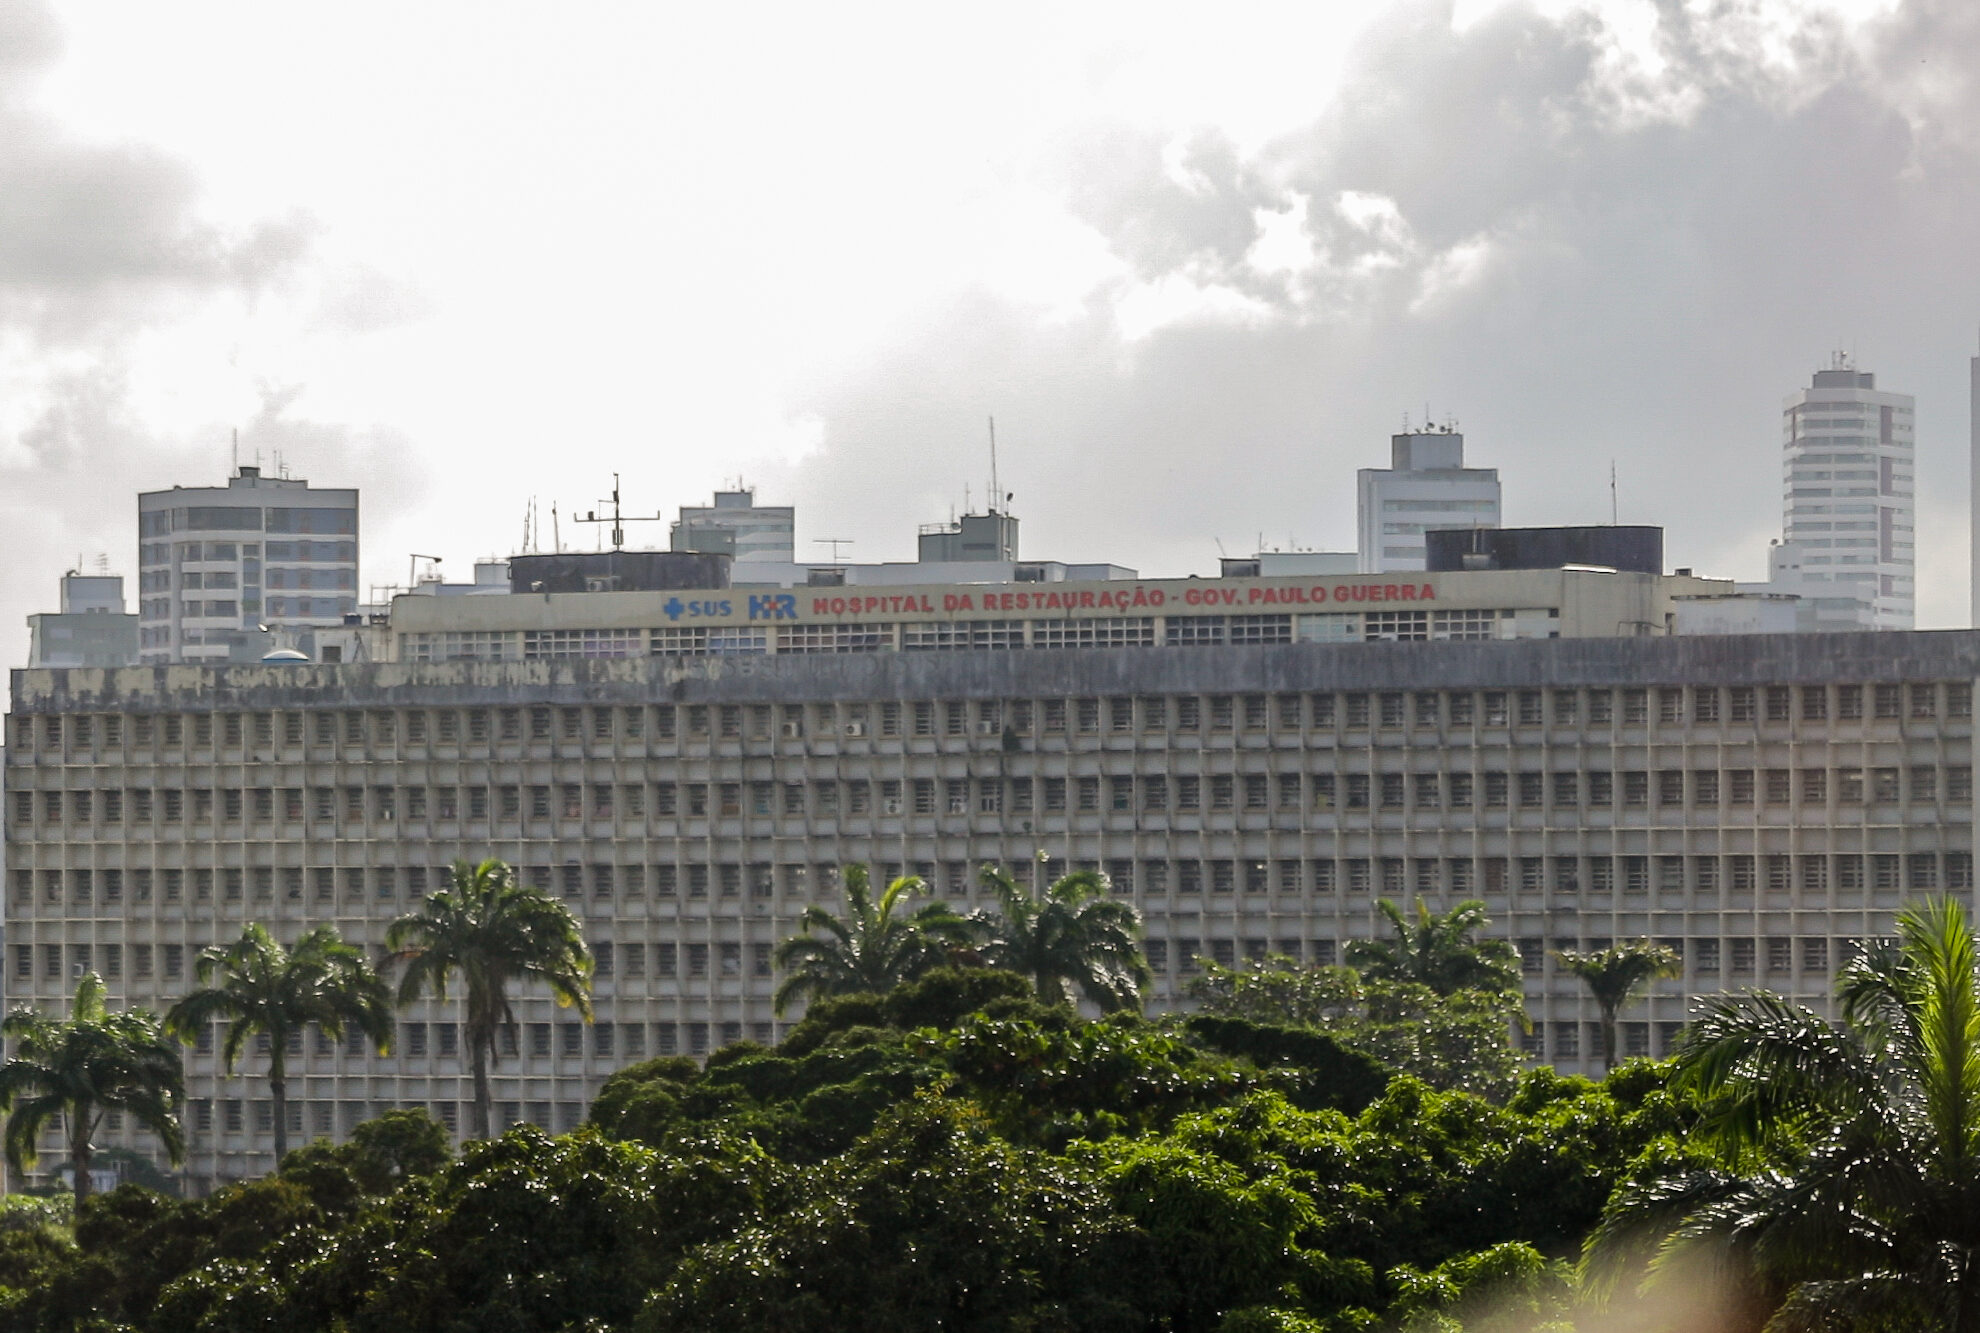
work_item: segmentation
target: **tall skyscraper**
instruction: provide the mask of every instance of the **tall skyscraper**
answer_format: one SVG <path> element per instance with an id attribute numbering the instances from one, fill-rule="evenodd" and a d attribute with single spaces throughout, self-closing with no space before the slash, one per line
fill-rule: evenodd
<path id="1" fill-rule="evenodd" d="M 292 634 L 339 626 L 357 609 L 358 492 L 354 489 L 311 489 L 305 480 L 263 476 L 257 466 L 240 466 L 225 487 L 183 488 L 140 494 L 139 651 L 143 663 L 239 660 L 268 646 L 257 630 L 261 625 Z"/>
<path id="2" fill-rule="evenodd" d="M 1914 398 L 1910 395 L 1876 390 L 1874 374 L 1856 369 L 1846 354 L 1838 352 L 1829 368 L 1815 372 L 1810 386 L 1787 397 L 1783 410 L 1784 540 L 1773 551 L 1772 582 L 1828 606 L 1820 628 L 1912 629 L 1915 611 L 1915 503 Z"/>
<path id="3" fill-rule="evenodd" d="M 1464 466 L 1462 434 L 1449 426 L 1393 435 L 1391 469 L 1361 469 L 1358 473 L 1358 554 L 1361 573 L 1425 570 L 1427 558 L 1424 531 L 1435 528 L 1497 528 L 1501 522 L 1501 493 L 1497 470 Z"/>

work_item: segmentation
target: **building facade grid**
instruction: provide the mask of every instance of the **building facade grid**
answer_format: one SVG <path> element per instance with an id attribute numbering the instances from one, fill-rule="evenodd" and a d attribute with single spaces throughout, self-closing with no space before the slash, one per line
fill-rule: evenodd
<path id="1" fill-rule="evenodd" d="M 1838 965 L 1921 893 L 1972 894 L 1972 693 L 1980 634 L 1906 635 L 1910 653 L 1869 652 L 1851 635 L 1796 641 L 1652 640 L 1220 647 L 1184 654 L 1114 651 L 796 657 L 749 668 L 653 661 L 216 669 L 17 673 L 8 736 L 8 985 L 21 1001 L 58 1009 L 81 971 L 100 971 L 118 1001 L 166 1006 L 187 989 L 196 952 L 259 919 L 285 939 L 325 920 L 367 948 L 461 857 L 499 856 L 577 910 L 599 956 L 597 1022 L 587 1027 L 530 994 L 496 1081 L 500 1115 L 568 1129 L 608 1072 L 629 1060 L 777 1036 L 769 953 L 808 903 L 835 900 L 837 867 L 862 860 L 882 876 L 916 872 L 961 906 L 976 903 L 975 869 L 988 861 L 1040 876 L 1097 868 L 1145 912 L 1155 1007 L 1177 1004 L 1200 958 L 1227 964 L 1276 952 L 1323 964 L 1375 929 L 1374 898 L 1480 899 L 1527 966 L 1531 1057 L 1582 1070 L 1597 1056 L 1593 1010 L 1551 953 L 1645 935 L 1679 947 L 1687 970 L 1629 1016 L 1626 1048 L 1662 1052 L 1696 995 L 1763 983 L 1823 1004 Z M 453 1126 L 468 1095 L 453 1011 L 429 1003 L 406 1010 L 393 1057 L 306 1038 L 293 1081 L 300 1132 L 338 1134 L 389 1105 L 427 1105 Z M 256 1080 L 224 1077 L 207 1042 L 189 1054 L 191 1176 L 205 1184 L 265 1167 L 270 1109 Z"/>

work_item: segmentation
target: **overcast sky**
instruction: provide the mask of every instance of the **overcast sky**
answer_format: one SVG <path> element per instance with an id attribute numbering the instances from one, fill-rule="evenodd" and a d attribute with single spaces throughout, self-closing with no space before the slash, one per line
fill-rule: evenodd
<path id="1" fill-rule="evenodd" d="M 80 558 L 134 576 L 136 491 L 222 481 L 237 428 L 244 460 L 363 490 L 365 582 L 404 582 L 410 551 L 443 554 L 450 577 L 520 544 L 526 506 L 590 509 L 621 471 L 629 509 L 668 515 L 738 477 L 798 511 L 800 555 L 911 559 L 915 526 L 984 499 L 990 414 L 1030 557 L 1124 562 L 1152 574 L 1213 573 L 1219 548 L 1353 547 L 1353 469 L 1381 465 L 1404 418 L 1458 421 L 1472 463 L 1501 469 L 1509 524 L 1606 521 L 1614 462 L 1623 521 L 1665 524 L 1669 562 L 1756 579 L 1780 524 L 1779 404 L 1838 348 L 1918 403 L 1921 625 L 1966 623 L 1966 368 L 1980 331 L 1980 6 L 1966 0 L 1895 4 L 1668 3 L 949 6 L 60 4 L 0 2 L 0 644 L 22 661 L 26 613 L 53 608 L 58 576 Z"/>

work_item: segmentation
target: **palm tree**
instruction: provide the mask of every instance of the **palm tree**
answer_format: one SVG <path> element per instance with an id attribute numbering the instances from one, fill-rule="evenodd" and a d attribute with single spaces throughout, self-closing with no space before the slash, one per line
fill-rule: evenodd
<path id="1" fill-rule="evenodd" d="M 1980 988 L 1973 929 L 1959 904 L 1943 900 L 1899 913 L 1897 942 L 1875 947 L 1845 968 L 1838 985 L 1842 1019 L 1834 1023 L 1792 1001 L 1763 992 L 1711 1001 L 1690 1027 L 1679 1050 L 1677 1088 L 1694 1093 L 1703 1113 L 1690 1141 L 1713 1155 L 1702 1165 L 1619 1189 L 1591 1245 L 1591 1259 L 1611 1276 L 1655 1242 L 1655 1274 L 1696 1256 L 1742 1276 L 1745 1291 L 1773 1316 L 1768 1329 L 1929 1328 L 1964 1333 L 1980 1331 Z"/>
<path id="2" fill-rule="evenodd" d="M 215 1019 L 228 1023 L 220 1054 L 230 1075 L 251 1036 L 262 1035 L 269 1047 L 268 1077 L 273 1103 L 276 1165 L 288 1152 L 286 1060 L 290 1038 L 313 1023 L 331 1040 L 341 1040 L 348 1025 L 362 1031 L 382 1054 L 390 1047 L 394 1012 L 388 988 L 355 947 L 342 940 L 333 926 L 320 926 L 306 933 L 287 951 L 260 924 L 250 922 L 234 942 L 205 949 L 196 962 L 196 977 L 201 986 L 174 1005 L 165 1017 L 166 1029 L 189 1043 Z"/>
<path id="3" fill-rule="evenodd" d="M 562 903 L 516 882 L 511 866 L 493 858 L 474 864 L 460 859 L 452 865 L 450 887 L 428 895 L 420 911 L 397 918 L 387 930 L 384 943 L 390 955 L 406 965 L 397 996 L 403 1006 L 430 992 L 436 1000 L 447 1001 L 449 981 L 458 972 L 465 987 L 465 1035 L 474 1085 L 472 1133 L 479 1139 L 491 1137 L 491 1095 L 488 1080 L 497 1029 L 515 1030 L 515 1021 L 507 995 L 511 981 L 536 980 L 548 986 L 559 1006 L 575 1006 L 587 1021 L 591 1019 L 590 984 L 593 962 L 577 921 Z"/>
<path id="4" fill-rule="evenodd" d="M 946 961 L 948 950 L 966 945 L 972 937 L 972 924 L 944 903 L 930 903 L 907 915 L 905 901 L 926 891 L 925 881 L 913 876 L 895 879 L 876 901 L 872 898 L 868 868 L 862 864 L 847 864 L 841 871 L 845 913 L 837 916 L 817 904 L 808 907 L 799 919 L 800 932 L 782 941 L 774 954 L 775 966 L 785 977 L 773 996 L 776 1010 L 781 1014 L 791 1000 L 860 992 L 882 993 Z"/>
<path id="5" fill-rule="evenodd" d="M 1682 961 L 1673 950 L 1644 940 L 1627 941 L 1596 952 L 1557 951 L 1556 956 L 1566 971 L 1582 979 L 1599 1008 L 1604 1069 L 1612 1068 L 1615 1061 L 1618 1012 L 1630 1004 L 1650 981 L 1682 976 Z"/>
<path id="6" fill-rule="evenodd" d="M 167 1036 L 157 1015 L 143 1009 L 111 1013 L 105 1005 L 105 985 L 94 972 L 79 980 L 69 1019 L 60 1021 L 26 1009 L 15 1010 L 0 1025 L 0 1033 L 13 1041 L 16 1055 L 0 1067 L 0 1105 L 10 1112 L 5 1129 L 6 1160 L 23 1175 L 36 1164 L 36 1142 L 49 1122 L 60 1116 L 66 1131 L 75 1198 L 79 1203 L 91 1193 L 92 1138 L 105 1111 L 121 1111 L 158 1136 L 173 1163 L 181 1159 L 184 1147 L 176 1111 L 183 1094 L 179 1046 Z"/>
<path id="7" fill-rule="evenodd" d="M 1417 983 L 1447 997 L 1465 989 L 1498 994 L 1517 994 L 1522 987 L 1519 955 L 1510 942 L 1502 939 L 1477 940 L 1474 935 L 1488 924 L 1485 906 L 1481 900 L 1465 900 L 1439 916 L 1418 899 L 1414 922 L 1391 900 L 1381 898 L 1375 905 L 1391 926 L 1393 937 L 1351 941 L 1344 952 L 1345 961 L 1370 979 Z"/>
<path id="8" fill-rule="evenodd" d="M 1094 870 L 1075 871 L 1053 882 L 1041 896 L 1035 896 L 999 867 L 985 865 L 980 880 L 998 898 L 1000 913 L 976 915 L 987 940 L 981 951 L 987 962 L 1031 978 L 1043 1002 L 1065 1003 L 1068 984 L 1103 1011 L 1140 1008 L 1141 989 L 1152 976 L 1140 947 L 1141 924 L 1139 912 L 1127 901 L 1111 897 L 1107 878 Z"/>

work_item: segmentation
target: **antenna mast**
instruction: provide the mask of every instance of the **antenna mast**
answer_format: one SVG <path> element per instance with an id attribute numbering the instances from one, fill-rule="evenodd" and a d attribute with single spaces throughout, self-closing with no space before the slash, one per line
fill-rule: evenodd
<path id="1" fill-rule="evenodd" d="M 601 517 L 596 510 L 587 511 L 582 518 L 574 517 L 575 522 L 596 524 L 611 523 L 611 546 L 615 552 L 624 549 L 624 522 L 629 521 L 637 522 L 662 521 L 663 516 L 658 514 L 650 518 L 638 516 L 628 519 L 623 516 L 620 501 L 620 474 L 615 471 L 613 488 L 610 499 L 611 511 L 609 517 Z"/>
<path id="2" fill-rule="evenodd" d="M 991 496 L 988 511 L 993 514 L 997 513 L 1002 494 L 998 484 L 997 454 L 994 415 L 988 418 L 989 427 L 990 475 Z"/>
<path id="3" fill-rule="evenodd" d="M 1619 525 L 1619 506 L 1617 486 L 1617 477 L 1615 461 L 1612 457 L 1611 466 L 1611 487 L 1612 509 L 1611 527 Z"/>

